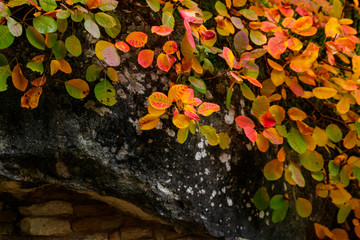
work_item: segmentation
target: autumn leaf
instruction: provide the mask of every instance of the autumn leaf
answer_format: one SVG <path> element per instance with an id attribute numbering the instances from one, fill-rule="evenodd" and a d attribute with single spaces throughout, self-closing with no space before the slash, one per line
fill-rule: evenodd
<path id="1" fill-rule="evenodd" d="M 70 96 L 74 97 L 75 98 L 80 99 L 84 98 L 88 95 L 90 90 L 88 85 L 87 82 L 81 79 L 73 79 L 64 82 L 65 84 L 66 89 Z"/>
<path id="2" fill-rule="evenodd" d="M 128 42 L 131 46 L 139 48 L 139 47 L 143 47 L 147 42 L 148 37 L 145 33 L 141 32 L 131 32 L 126 38 L 126 42 Z"/>
<path id="3" fill-rule="evenodd" d="M 212 114 L 214 112 L 216 112 L 220 110 L 220 106 L 216 104 L 204 102 L 199 106 L 198 110 L 198 114 L 200 114 L 204 116 L 208 116 Z"/>
<path id="4" fill-rule="evenodd" d="M 155 92 L 150 95 L 148 99 L 150 104 L 156 109 L 162 110 L 160 109 L 165 109 L 171 106 L 171 102 L 169 98 L 164 94 L 160 92 Z"/>
<path id="5" fill-rule="evenodd" d="M 147 114 L 139 120 L 139 125 L 141 130 L 150 130 L 156 127 L 156 126 L 160 120 L 159 115 L 155 114 Z"/>
<path id="6" fill-rule="evenodd" d="M 39 102 L 40 97 L 42 93 L 42 87 L 34 87 L 30 89 L 22 96 L 21 101 L 21 107 L 26 108 L 33 109 L 37 107 Z"/>
<path id="7" fill-rule="evenodd" d="M 138 55 L 138 62 L 143 68 L 147 68 L 148 67 L 152 64 L 154 56 L 154 51 L 149 49 L 143 49 L 145 50 L 141 50 Z"/>
<path id="8" fill-rule="evenodd" d="M 161 25 L 163 26 L 154 26 L 151 28 L 151 32 L 161 36 L 166 36 L 170 35 L 173 31 L 173 28 L 170 27 L 166 25 Z"/>
<path id="9" fill-rule="evenodd" d="M 28 81 L 24 76 L 20 67 L 18 63 L 13 69 L 12 72 L 12 81 L 15 87 L 16 88 L 21 91 L 25 91 L 27 87 L 28 83 Z"/>

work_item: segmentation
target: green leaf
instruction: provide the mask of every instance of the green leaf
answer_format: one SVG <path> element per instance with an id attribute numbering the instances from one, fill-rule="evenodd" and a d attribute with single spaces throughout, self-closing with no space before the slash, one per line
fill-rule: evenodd
<path id="1" fill-rule="evenodd" d="M 260 187 L 256 192 L 253 198 L 253 201 L 256 208 L 262 211 L 266 210 L 269 206 L 270 198 L 265 187 Z"/>
<path id="2" fill-rule="evenodd" d="M 209 59 L 205 58 L 204 57 L 203 62 L 204 62 L 202 66 L 204 70 L 206 70 L 210 72 L 211 73 L 213 73 L 215 70 L 213 65 Z"/>
<path id="3" fill-rule="evenodd" d="M 253 43 L 259 46 L 266 44 L 267 40 L 266 35 L 265 35 L 259 31 L 255 30 L 252 30 L 251 28 L 250 33 L 250 38 Z"/>
<path id="4" fill-rule="evenodd" d="M 356 120 L 355 123 L 355 128 L 358 135 L 360 135 L 360 122 L 358 120 L 360 120 L 360 119 Z"/>
<path id="5" fill-rule="evenodd" d="M 301 154 L 305 153 L 307 149 L 306 143 L 302 135 L 297 129 L 293 128 L 292 127 L 290 131 L 287 135 L 287 138 L 288 142 L 292 149 Z"/>
<path id="6" fill-rule="evenodd" d="M 28 62 L 26 66 L 28 68 L 35 72 L 35 71 L 40 73 L 41 74 L 42 74 L 44 70 L 43 65 L 43 63 L 41 62 Z"/>
<path id="7" fill-rule="evenodd" d="M 270 104 L 266 96 L 258 96 L 253 102 L 252 106 L 252 110 L 254 114 L 256 117 L 260 117 L 267 113 L 270 107 Z"/>
<path id="8" fill-rule="evenodd" d="M 57 8 L 57 4 L 55 0 L 39 0 L 39 3 L 41 7 L 44 11 L 49 12 L 55 10 Z"/>
<path id="9" fill-rule="evenodd" d="M 304 218 L 309 217 L 312 211 L 312 205 L 310 201 L 304 198 L 298 198 L 296 201 L 296 209 L 299 216 Z"/>
<path id="10" fill-rule="evenodd" d="M 216 129 L 210 126 L 204 125 L 199 128 L 200 133 L 202 133 L 208 141 L 211 146 L 217 146 L 215 145 L 219 144 L 219 137 L 217 133 L 216 134 Z"/>
<path id="11" fill-rule="evenodd" d="M 5 55 L 4 55 L 0 53 L 0 67 L 3 66 L 8 65 L 8 60 Z"/>
<path id="12" fill-rule="evenodd" d="M 189 128 L 190 132 L 194 135 L 196 132 L 196 127 L 194 121 L 191 120 L 189 123 Z"/>
<path id="13" fill-rule="evenodd" d="M 57 12 L 56 13 L 56 18 L 59 19 L 66 19 L 70 17 L 70 12 L 67 10 L 61 10 Z"/>
<path id="14" fill-rule="evenodd" d="M 217 12 L 221 15 L 225 17 L 229 17 L 229 15 L 226 7 L 225 4 L 220 1 L 217 1 L 215 4 L 215 8 Z"/>
<path id="15" fill-rule="evenodd" d="M 343 167 L 340 172 L 339 177 L 340 175 L 340 182 L 344 185 L 342 186 L 347 187 L 349 185 L 350 181 L 350 179 L 345 167 Z"/>
<path id="16" fill-rule="evenodd" d="M 157 0 L 146 0 L 146 1 L 148 5 L 154 12 L 158 12 L 160 9 L 160 2 Z"/>
<path id="17" fill-rule="evenodd" d="M 350 213 L 352 209 L 352 208 L 351 204 L 346 204 L 346 203 L 341 206 L 340 206 L 337 216 L 337 223 L 342 224 L 340 223 L 344 223 L 347 217 Z"/>
<path id="18" fill-rule="evenodd" d="M 339 164 L 335 164 L 334 160 L 330 160 L 332 161 L 329 161 L 328 166 L 329 172 L 331 175 L 333 177 L 338 175 L 340 171 L 340 166 Z"/>
<path id="19" fill-rule="evenodd" d="M 114 88 L 111 84 L 110 82 L 105 79 L 97 84 L 94 89 L 95 96 L 99 101 L 105 105 L 109 106 L 113 106 L 117 101 L 115 97 L 116 93 L 115 89 Z"/>
<path id="20" fill-rule="evenodd" d="M 11 16 L 11 12 L 8 7 L 9 6 L 7 6 L 2 2 L 0 2 L 0 17 L 9 17 Z M 9 0 L 8 5 L 10 5 L 11 0 L 10 2 Z M 26 0 L 25 2 L 27 2 Z"/>
<path id="21" fill-rule="evenodd" d="M 7 5 L 12 8 L 15 7 L 20 6 L 25 4 L 29 5 L 28 1 L 26 0 L 10 0 Z"/>
<path id="22" fill-rule="evenodd" d="M 259 70 L 252 69 L 248 68 L 245 68 L 242 72 L 243 75 L 251 77 L 255 79 L 257 79 L 259 74 Z M 249 65 L 249 66 L 254 68 L 258 68 L 258 65 L 251 61 L 247 61 L 247 65 Z"/>
<path id="23" fill-rule="evenodd" d="M 165 10 L 162 14 L 162 24 L 165 25 L 170 26 L 168 27 L 174 28 L 175 22 L 174 16 L 173 16 L 172 12 L 166 11 Z"/>
<path id="24" fill-rule="evenodd" d="M 45 42 L 48 48 L 52 48 L 55 44 L 57 40 L 57 36 L 58 37 L 57 33 L 49 33 L 46 35 Z"/>
<path id="25" fill-rule="evenodd" d="M 105 28 L 111 28 L 115 26 L 116 24 L 116 20 L 111 16 L 110 15 L 103 12 L 99 12 L 95 14 L 95 19 L 97 23 L 101 26 Z"/>
<path id="26" fill-rule="evenodd" d="M 9 65 L 4 65 L 6 66 L 1 66 L 0 69 L 0 92 L 7 90 L 7 78 L 11 76 L 12 75 L 11 72 Z"/>
<path id="27" fill-rule="evenodd" d="M 87 31 L 95 38 L 100 38 L 101 34 L 100 35 L 100 30 L 97 24 L 91 19 L 87 19 L 84 23 L 84 26 Z"/>
<path id="28" fill-rule="evenodd" d="M 70 35 L 72 36 L 67 37 L 65 41 L 65 46 L 68 52 L 74 56 L 76 57 L 80 55 L 81 55 L 82 51 L 82 47 L 80 42 L 78 38 L 74 35 Z"/>
<path id="29" fill-rule="evenodd" d="M 280 208 L 273 211 L 272 216 L 272 221 L 273 223 L 277 223 L 283 221 L 285 218 L 288 210 L 289 204 L 288 200 L 285 200 L 283 204 Z"/>
<path id="30" fill-rule="evenodd" d="M 58 29 L 59 32 L 63 33 L 67 30 L 68 24 L 68 20 L 66 19 L 57 19 L 57 23 Z"/>
<path id="31" fill-rule="evenodd" d="M 325 130 L 327 135 L 330 140 L 334 142 L 338 142 L 342 140 L 342 133 L 340 129 L 337 125 L 333 124 L 329 124 Z"/>
<path id="32" fill-rule="evenodd" d="M 255 100 L 255 95 L 251 89 L 244 83 L 241 83 L 240 86 L 241 92 L 242 90 L 242 95 L 247 99 L 251 101 Z"/>
<path id="33" fill-rule="evenodd" d="M 286 200 L 283 195 L 278 194 L 276 195 L 275 195 L 271 198 L 270 203 L 270 208 L 274 209 L 275 210 L 280 209 Z"/>
<path id="34" fill-rule="evenodd" d="M 88 82 L 92 82 L 96 80 L 98 77 L 101 71 L 101 69 L 98 65 L 94 64 L 93 64 L 89 66 L 86 71 L 86 79 Z"/>
<path id="35" fill-rule="evenodd" d="M 287 130 L 285 125 L 276 125 L 275 127 L 279 134 L 283 137 L 287 138 L 288 135 Z"/>
<path id="36" fill-rule="evenodd" d="M 192 76 L 191 75 L 188 79 L 188 80 L 195 88 L 195 89 L 201 93 L 205 94 L 206 92 L 206 85 L 204 81 L 200 78 Z"/>
<path id="37" fill-rule="evenodd" d="M 60 40 L 57 40 L 52 49 L 52 51 L 56 59 L 61 59 L 65 58 L 67 52 L 64 42 Z"/>
<path id="38" fill-rule="evenodd" d="M 84 13 L 81 11 L 77 9 L 76 8 L 73 12 L 75 13 L 73 14 L 71 14 L 71 19 L 75 22 L 81 22 L 84 18 Z"/>
<path id="39" fill-rule="evenodd" d="M 10 31 L 13 36 L 18 37 L 22 35 L 23 29 L 20 23 L 19 23 L 12 18 L 11 17 L 7 17 L 7 25 Z"/>
<path id="40" fill-rule="evenodd" d="M 227 132 L 225 133 L 221 133 L 217 134 L 219 135 L 219 144 L 220 148 L 224 150 L 228 148 L 229 147 L 230 139 L 228 134 Z"/>
<path id="41" fill-rule="evenodd" d="M 324 160 L 322 156 L 322 155 L 315 151 L 306 151 L 306 152 L 300 155 L 299 154 L 299 158 L 301 163 L 307 170 L 312 171 L 314 172 L 319 171 L 323 168 L 324 164 Z M 289 140 L 289 137 L 288 138 Z"/>
<path id="42" fill-rule="evenodd" d="M 4 49 L 9 47 L 13 42 L 15 38 L 11 33 L 8 27 L 3 25 L 0 25 L 0 49 Z"/>
<path id="43" fill-rule="evenodd" d="M 121 25 L 119 20 L 117 16 L 113 13 L 109 13 L 109 15 L 113 17 L 115 19 L 116 23 L 116 25 L 114 27 L 110 28 L 105 28 L 106 33 L 112 38 L 116 38 L 119 34 L 121 31 Z"/>
<path id="44" fill-rule="evenodd" d="M 31 45 L 32 45 L 37 48 L 41 50 L 45 50 L 45 40 L 42 34 L 37 31 L 34 27 L 30 26 L 26 29 L 26 35 Z"/>
<path id="45" fill-rule="evenodd" d="M 35 29 L 39 32 L 43 34 L 56 32 L 57 30 L 57 24 L 55 20 L 51 17 L 42 15 L 38 17 L 33 19 L 33 25 Z"/>
<path id="46" fill-rule="evenodd" d="M 355 178 L 359 181 L 360 181 L 360 168 L 353 167 L 352 169 L 351 169 Z"/>
<path id="47" fill-rule="evenodd" d="M 86 97 L 89 93 L 89 86 L 86 81 L 85 81 L 81 79 L 73 79 L 65 82 L 65 85 L 66 89 L 70 96 L 71 96 L 77 99 L 81 99 Z"/>
<path id="48" fill-rule="evenodd" d="M 258 20 L 258 16 L 257 15 L 254 11 L 247 9 L 243 9 L 238 12 L 243 15 L 246 18 L 250 20 L 254 21 Z"/>
<path id="49" fill-rule="evenodd" d="M 232 94 L 233 92 L 233 88 L 232 87 L 228 89 L 226 99 L 226 108 L 229 109 L 231 102 Z"/>
<path id="50" fill-rule="evenodd" d="M 311 172 L 311 175 L 314 180 L 315 178 L 315 180 L 320 182 L 321 181 L 324 179 L 324 175 L 322 171 L 318 171 L 316 172 Z"/>
<path id="51" fill-rule="evenodd" d="M 187 127 L 188 128 L 183 128 L 178 130 L 177 135 L 178 142 L 181 144 L 183 144 L 186 140 L 188 136 L 189 128 Z"/>

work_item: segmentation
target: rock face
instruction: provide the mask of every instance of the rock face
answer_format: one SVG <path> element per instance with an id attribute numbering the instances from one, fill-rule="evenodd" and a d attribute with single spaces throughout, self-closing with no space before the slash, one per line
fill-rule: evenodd
<path id="1" fill-rule="evenodd" d="M 272 225 L 269 212 L 260 212 L 255 209 L 251 199 L 256 190 L 264 183 L 261 168 L 269 156 L 259 154 L 254 148 L 234 127 L 234 117 L 246 108 L 244 100 L 234 99 L 242 109 L 225 110 L 224 102 L 225 96 L 214 92 L 207 95 L 214 102 L 220 105 L 222 110 L 204 120 L 225 131 L 232 127 L 230 148 L 226 150 L 210 146 L 200 134 L 191 137 L 182 145 L 176 141 L 176 129 L 172 124 L 170 119 L 162 119 L 157 129 L 145 132 L 139 130 L 138 119 L 146 114 L 146 101 L 151 92 L 158 91 L 164 92 L 168 89 L 169 77 L 160 71 L 144 70 L 136 63 L 136 55 L 132 53 L 121 54 L 122 63 L 117 69 L 120 81 L 114 84 L 118 94 L 116 105 L 109 108 L 95 102 L 95 97 L 90 95 L 85 101 L 72 99 L 66 92 L 63 85 L 56 82 L 50 84 L 41 97 L 39 107 L 33 110 L 21 109 L 19 100 L 22 94 L 10 87 L 8 91 L 0 94 L 0 174 L 5 178 L 22 182 L 23 186 L 33 187 L 50 184 L 80 191 L 87 191 L 110 197 L 107 203 L 116 205 L 116 199 L 125 200 L 139 207 L 150 216 L 175 225 L 179 231 L 186 233 L 203 233 L 217 238 L 234 239 L 238 237 L 249 239 L 306 239 L 307 225 L 290 213 L 284 224 Z M 150 26 L 145 26 L 130 14 L 120 10 L 121 20 L 129 18 L 124 24 L 120 39 L 135 29 L 149 31 Z M 133 235 L 150 236 L 150 230 L 129 227 L 120 235 L 121 239 L 131 239 Z M 34 221 L 41 221 L 45 218 L 25 218 L 22 223 L 22 229 L 33 232 Z M 83 62 L 86 67 L 97 59 L 91 52 Z M 84 70 L 80 66 L 73 75 L 84 78 Z M 64 221 L 60 224 L 67 231 L 72 231 Z M 10 231 L 5 223 L 0 227 L 1 231 Z M 81 214 L 81 208 L 74 207 L 74 214 Z M 64 207 L 60 214 L 67 213 L 70 209 Z M 115 233 L 111 239 L 119 239 L 119 234 Z M 220 80 L 216 79 L 208 83 L 214 85 Z M 32 211 L 28 209 L 20 209 L 20 212 Z M 70 76 L 63 75 L 65 80 Z"/>

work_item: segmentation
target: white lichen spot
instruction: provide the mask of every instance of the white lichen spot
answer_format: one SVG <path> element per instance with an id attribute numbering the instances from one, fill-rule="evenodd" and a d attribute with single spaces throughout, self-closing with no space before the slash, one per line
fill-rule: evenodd
<path id="1" fill-rule="evenodd" d="M 173 194 L 170 190 L 163 186 L 159 183 L 157 183 L 157 187 L 160 191 L 166 195 L 173 195 Z"/>
<path id="2" fill-rule="evenodd" d="M 251 204 L 250 203 L 246 203 L 246 207 L 249 208 L 251 207 Z"/>
<path id="3" fill-rule="evenodd" d="M 231 200 L 229 197 L 226 198 L 228 206 L 232 206 L 233 204 L 232 198 Z"/>
<path id="4" fill-rule="evenodd" d="M 135 127 L 137 135 L 141 135 L 142 132 L 139 125 L 139 121 L 137 120 L 135 120 L 135 121 L 130 118 L 129 117 L 129 122 Z"/>
<path id="5" fill-rule="evenodd" d="M 222 153 L 219 157 L 219 158 L 221 162 L 226 164 L 226 170 L 228 171 L 232 170 L 231 169 L 230 165 L 231 155 L 226 153 Z"/>
<path id="6" fill-rule="evenodd" d="M 266 212 L 266 216 L 269 216 L 269 212 Z"/>
<path id="7" fill-rule="evenodd" d="M 187 188 L 186 192 L 192 195 L 194 194 L 192 187 L 188 187 L 190 188 Z"/>
<path id="8" fill-rule="evenodd" d="M 216 196 L 216 192 L 217 191 L 213 190 L 212 195 L 212 197 L 215 197 Z"/>
<path id="9" fill-rule="evenodd" d="M 162 123 L 160 120 L 159 122 L 155 128 L 156 129 L 162 129 L 163 124 Z"/>
<path id="10" fill-rule="evenodd" d="M 206 190 L 204 189 L 202 189 L 198 192 L 201 194 L 205 194 L 206 192 Z"/>
<path id="11" fill-rule="evenodd" d="M 266 219 L 265 222 L 265 224 L 269 226 L 270 224 L 268 219 Z"/>
<path id="12" fill-rule="evenodd" d="M 252 219 L 252 217 L 250 215 L 248 218 L 249 223 Z"/>
<path id="13" fill-rule="evenodd" d="M 213 207 L 215 206 L 213 205 L 215 205 L 212 201 L 210 205 Z"/>
<path id="14" fill-rule="evenodd" d="M 274 184 L 272 184 L 271 189 L 273 191 L 275 187 Z"/>
<path id="15" fill-rule="evenodd" d="M 246 189 L 243 189 L 241 193 L 244 195 L 246 191 Z"/>
<path id="16" fill-rule="evenodd" d="M 204 171 L 205 175 L 209 175 L 210 172 L 208 168 L 204 168 L 206 169 Z"/>
<path id="17" fill-rule="evenodd" d="M 284 189 L 286 193 L 287 190 L 287 186 L 285 182 L 284 182 L 283 186 L 284 184 Z"/>
<path id="18" fill-rule="evenodd" d="M 201 157 L 204 158 L 208 155 L 207 154 L 205 150 L 204 149 L 201 153 Z"/>
<path id="19" fill-rule="evenodd" d="M 224 193 L 226 193 L 226 188 L 224 187 L 220 190 Z"/>
<path id="20" fill-rule="evenodd" d="M 265 214 L 264 215 L 264 211 L 260 211 L 259 216 L 259 218 L 263 219 Z"/>
<path id="21" fill-rule="evenodd" d="M 200 178 L 200 182 L 203 182 L 203 178 L 201 176 Z"/>
<path id="22" fill-rule="evenodd" d="M 195 160 L 199 161 L 201 158 L 201 152 L 197 152 L 195 155 Z"/>
<path id="23" fill-rule="evenodd" d="M 167 134 L 171 137 L 175 137 L 176 133 L 172 130 L 169 128 L 166 129 Z"/>
<path id="24" fill-rule="evenodd" d="M 199 146 L 197 147 L 201 149 L 204 148 L 204 142 L 202 141 L 200 141 L 197 146 Z"/>
<path id="25" fill-rule="evenodd" d="M 224 119 L 226 124 L 232 125 L 234 123 L 235 115 L 235 111 L 233 106 L 231 106 L 228 112 L 229 113 L 225 115 Z"/>

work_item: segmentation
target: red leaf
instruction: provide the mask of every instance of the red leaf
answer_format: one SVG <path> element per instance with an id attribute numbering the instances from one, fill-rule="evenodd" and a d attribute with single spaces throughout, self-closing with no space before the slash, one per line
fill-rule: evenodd
<path id="1" fill-rule="evenodd" d="M 141 32 L 131 32 L 126 38 L 126 42 L 128 42 L 131 46 L 136 47 L 140 47 L 144 46 L 147 42 L 148 37 L 145 33 Z"/>
<path id="2" fill-rule="evenodd" d="M 154 26 L 151 28 L 151 32 L 154 33 L 155 33 L 161 36 L 166 36 L 171 34 L 174 29 L 166 25 L 161 25 L 163 26 Z"/>
<path id="3" fill-rule="evenodd" d="M 276 123 L 275 119 L 270 112 L 269 110 L 267 113 L 261 116 L 259 120 L 261 124 L 265 127 L 271 127 L 275 126 Z"/>
<path id="4" fill-rule="evenodd" d="M 138 55 L 138 62 L 143 68 L 147 68 L 148 67 L 152 64 L 154 56 L 154 51 L 152 50 L 146 49 L 141 51 L 140 51 Z"/>
<path id="5" fill-rule="evenodd" d="M 119 41 L 115 43 L 116 48 L 117 48 L 122 51 L 124 52 L 128 52 L 130 49 L 130 47 L 123 41 Z"/>
<path id="6" fill-rule="evenodd" d="M 235 120 L 239 127 L 244 128 L 254 128 L 255 126 L 254 122 L 249 118 L 245 116 L 238 116 Z"/>
<path id="7" fill-rule="evenodd" d="M 245 134 L 251 142 L 255 142 L 257 138 L 257 133 L 254 128 L 248 127 L 244 128 L 244 130 Z"/>

